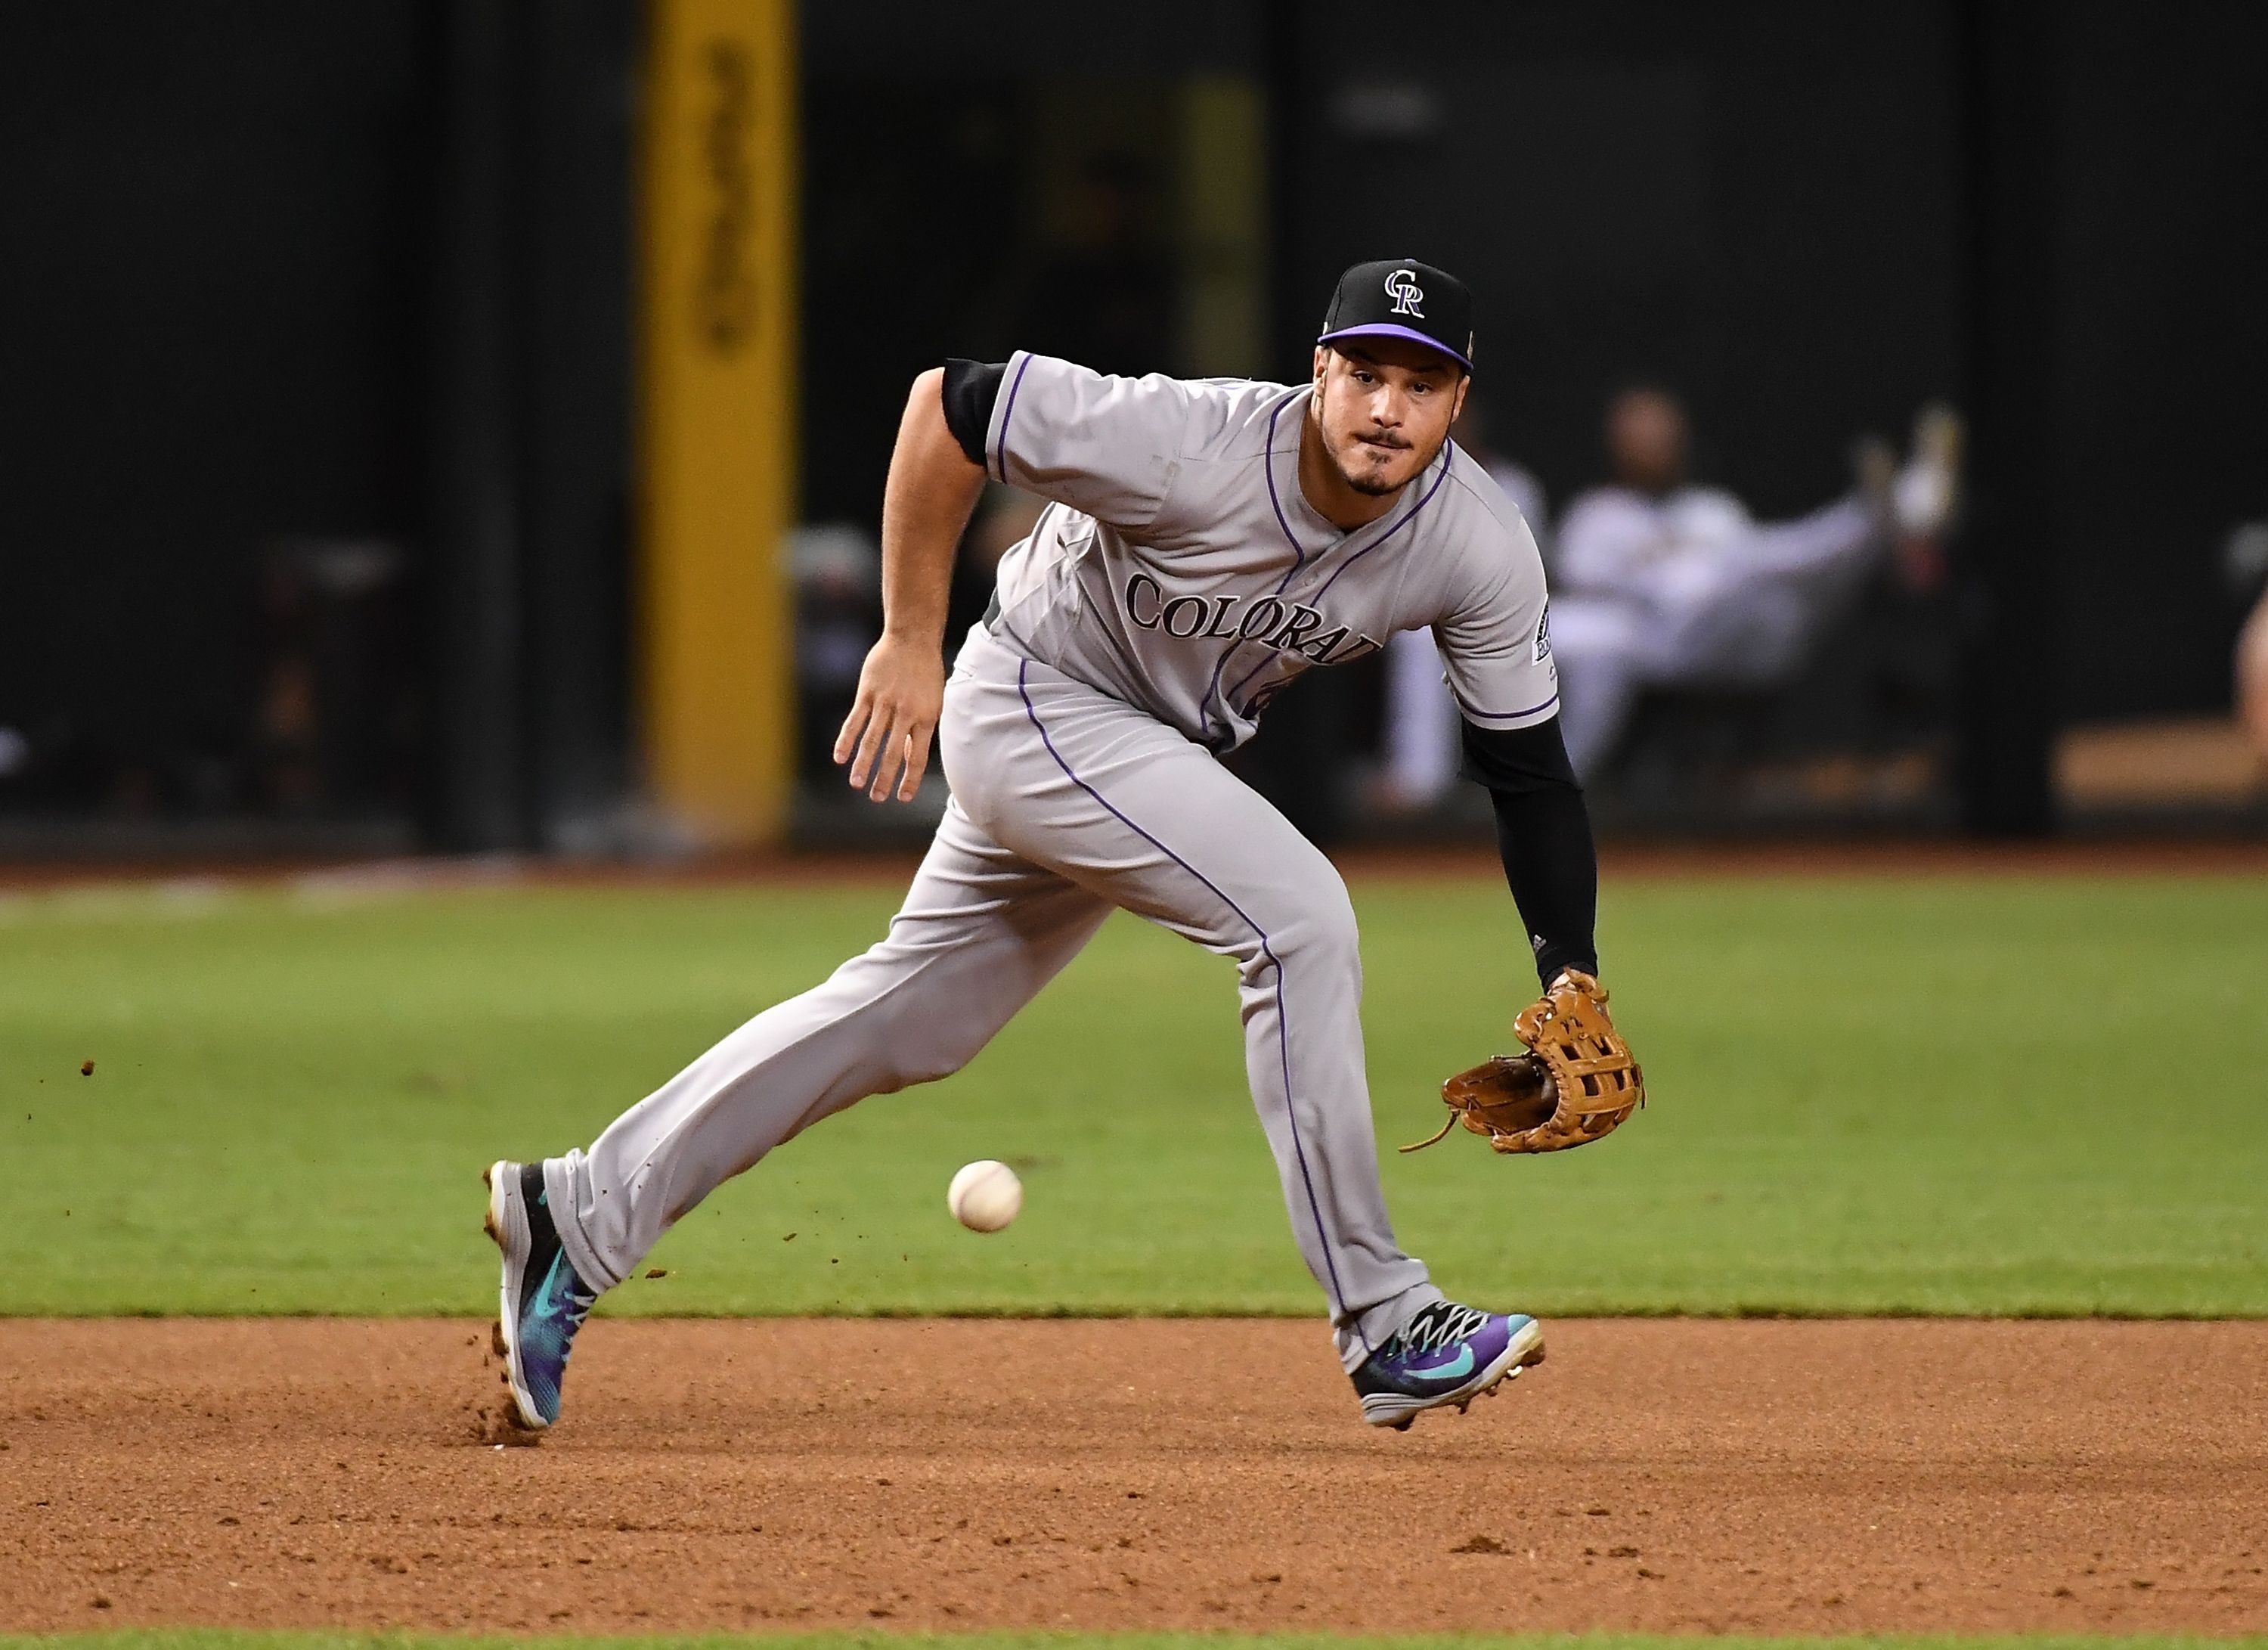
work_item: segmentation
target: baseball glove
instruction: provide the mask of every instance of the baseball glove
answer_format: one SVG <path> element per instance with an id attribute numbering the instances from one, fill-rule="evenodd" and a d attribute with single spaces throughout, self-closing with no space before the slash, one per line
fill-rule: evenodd
<path id="1" fill-rule="evenodd" d="M 1400 1150 L 1412 1152 L 1440 1141 L 1460 1122 L 1502 1153 L 1552 1152 L 1590 1143 L 1612 1131 L 1646 1102 L 1642 1071 L 1607 1013 L 1608 991 L 1594 976 L 1570 969 L 1558 974 L 1544 995 L 1515 1018 L 1514 1033 L 1528 1052 L 1510 1057 L 1498 1056 L 1446 1081 L 1441 1094 L 1452 1115 L 1433 1137 Z"/>

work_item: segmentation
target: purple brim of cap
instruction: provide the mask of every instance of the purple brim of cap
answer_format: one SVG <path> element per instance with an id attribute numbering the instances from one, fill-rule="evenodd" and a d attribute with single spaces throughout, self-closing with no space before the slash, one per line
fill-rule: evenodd
<path id="1" fill-rule="evenodd" d="M 1316 342 L 1320 344 L 1331 343 L 1342 339 L 1362 336 L 1390 336 L 1418 343 L 1448 357 L 1470 372 L 1474 370 L 1471 361 L 1432 335 L 1401 325 L 1390 323 L 1369 323 L 1344 328 L 1321 335 Z"/>

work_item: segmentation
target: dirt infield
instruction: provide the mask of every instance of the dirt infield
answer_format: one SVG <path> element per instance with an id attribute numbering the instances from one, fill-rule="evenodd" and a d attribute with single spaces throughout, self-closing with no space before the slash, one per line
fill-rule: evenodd
<path id="1" fill-rule="evenodd" d="M 569 1425 L 537 1448 L 494 1448 L 475 1436 L 493 1389 L 482 1330 L 465 1322 L 0 1322 L 0 1628 L 49 1630 L 140 1622 L 608 1630 L 823 1624 L 1847 1631 L 1926 1628 L 2268 1629 L 2268 1324 L 1567 1322 L 1551 1325 L 1550 1361 L 1466 1417 L 1431 1416 L 1403 1436 L 1365 1429 L 1314 1325 L 1243 1322 L 597 1322 L 579 1350 Z"/>

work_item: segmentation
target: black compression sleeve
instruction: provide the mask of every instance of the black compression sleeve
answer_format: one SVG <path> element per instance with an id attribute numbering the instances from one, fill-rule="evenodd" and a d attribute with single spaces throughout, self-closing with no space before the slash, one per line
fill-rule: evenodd
<path id="1" fill-rule="evenodd" d="M 969 460 L 982 467 L 986 463 L 986 435 L 1005 370 L 1005 364 L 983 364 L 960 358 L 949 358 L 945 365 L 941 394 L 944 414 L 949 429 Z"/>
<path id="2" fill-rule="evenodd" d="M 1540 981 L 1545 984 L 1569 966 L 1596 975 L 1598 965 L 1594 934 L 1597 898 L 1597 860 L 1587 807 L 1555 718 L 1535 726 L 1512 731 L 1484 729 L 1463 723 L 1464 772 L 1490 790 L 1500 855 L 1509 886 L 1528 932 Z"/>

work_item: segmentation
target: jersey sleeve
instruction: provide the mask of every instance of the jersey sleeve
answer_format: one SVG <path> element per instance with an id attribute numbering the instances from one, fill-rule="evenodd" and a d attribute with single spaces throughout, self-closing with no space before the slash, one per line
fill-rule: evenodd
<path id="1" fill-rule="evenodd" d="M 1556 715 L 1559 707 L 1556 667 L 1550 650 L 1544 574 L 1533 536 L 1523 524 L 1491 522 L 1482 553 L 1474 556 L 1469 593 L 1433 623 L 1435 638 L 1443 659 L 1447 683 L 1463 718 L 1479 730 L 1504 730 L 1531 726 Z"/>
<path id="2" fill-rule="evenodd" d="M 1156 520 L 1179 474 L 1181 449 L 1190 411 L 1189 390 L 1180 380 L 1155 374 L 1137 379 L 1104 375 L 1061 359 L 1018 351 L 1007 363 L 985 438 L 989 472 L 998 480 L 1126 529 L 1140 530 Z"/>

